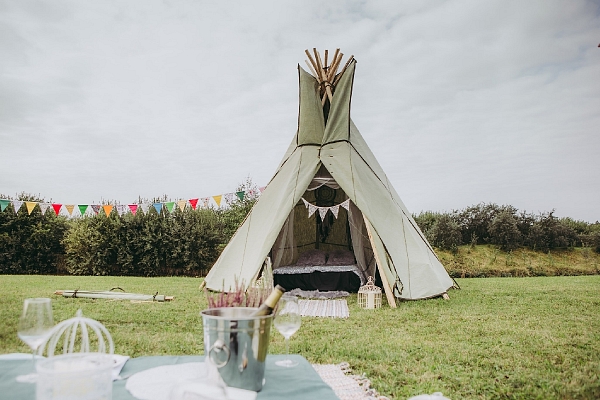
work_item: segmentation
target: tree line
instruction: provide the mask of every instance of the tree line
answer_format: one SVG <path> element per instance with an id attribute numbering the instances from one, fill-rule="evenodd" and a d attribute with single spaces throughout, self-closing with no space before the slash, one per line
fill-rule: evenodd
<path id="1" fill-rule="evenodd" d="M 600 222 L 590 223 L 569 218 L 559 218 L 554 215 L 554 211 L 536 214 L 520 211 L 513 206 L 481 203 L 463 209 L 445 213 L 427 211 L 413 216 L 422 231 L 433 246 L 445 250 L 456 251 L 460 245 L 471 245 L 492 244 L 504 251 L 509 252 L 521 247 L 526 247 L 534 250 L 546 252 L 550 250 L 578 247 L 592 247 L 595 251 L 600 253 Z"/>
<path id="2" fill-rule="evenodd" d="M 11 207 L 0 213 L 0 274 L 55 274 L 100 275 L 165 276 L 172 275 L 205 276 L 256 200 L 247 198 L 234 202 L 229 209 L 178 209 L 169 213 L 164 207 L 159 214 L 153 207 L 146 213 L 127 214 L 120 216 L 114 210 L 108 217 L 101 213 L 92 217 L 68 219 L 48 211 L 43 216 L 38 206 L 30 214 L 22 207 L 16 214 Z M 522 212 L 511 206 L 501 206 L 494 204 L 480 204 L 447 213 L 423 212 L 413 217 L 432 245 L 437 248 L 456 251 L 460 245 L 492 244 L 507 252 L 523 247 L 541 251 L 582 246 L 591 247 L 600 253 L 600 224 L 555 217 L 552 212 L 537 214 Z M 16 200 L 44 202 L 40 197 L 22 193 Z M 239 186 L 237 191 L 248 189 L 251 184 L 249 180 Z M 164 197 L 143 202 L 163 202 L 168 200 Z"/>

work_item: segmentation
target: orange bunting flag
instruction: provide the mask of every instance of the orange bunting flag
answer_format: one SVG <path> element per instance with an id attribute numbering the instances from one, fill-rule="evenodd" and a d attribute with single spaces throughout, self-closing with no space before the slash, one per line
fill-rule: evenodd
<path id="1" fill-rule="evenodd" d="M 26 207 L 28 211 L 29 216 L 33 210 L 38 203 L 37 202 L 25 201 Z"/>
<path id="2" fill-rule="evenodd" d="M 181 200 L 177 202 L 177 204 L 181 211 L 183 212 L 185 208 L 187 201 L 183 200 Z"/>
<path id="3" fill-rule="evenodd" d="M 56 215 L 59 215 L 60 211 L 62 207 L 62 204 L 54 203 L 53 202 L 52 206 L 54 210 Z"/>
<path id="4" fill-rule="evenodd" d="M 197 206 L 198 200 L 200 199 L 196 198 L 194 199 L 189 199 L 189 202 L 193 209 L 195 210 Z"/>
<path id="5" fill-rule="evenodd" d="M 73 210 L 75 206 L 76 205 L 65 205 L 65 207 L 67 210 L 70 216 L 71 215 L 72 215 Z"/>
<path id="6" fill-rule="evenodd" d="M 221 199 L 222 199 L 222 195 L 218 195 L 216 196 L 212 196 L 212 197 L 217 205 L 217 207 L 220 207 Z"/>
<path id="7" fill-rule="evenodd" d="M 138 206 L 137 204 L 129 204 L 128 206 L 131 211 L 133 215 L 136 215 L 137 210 Z"/>
<path id="8" fill-rule="evenodd" d="M 113 205 L 103 205 L 102 207 L 104 211 L 106 216 L 108 217 L 112 211 L 113 207 Z"/>

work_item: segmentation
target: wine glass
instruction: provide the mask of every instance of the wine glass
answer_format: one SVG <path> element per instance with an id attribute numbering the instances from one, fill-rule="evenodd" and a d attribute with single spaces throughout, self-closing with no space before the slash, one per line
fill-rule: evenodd
<path id="1" fill-rule="evenodd" d="M 298 297 L 285 293 L 278 302 L 278 309 L 274 320 L 274 324 L 277 330 L 284 336 L 286 345 L 286 359 L 278 361 L 275 364 L 282 367 L 295 367 L 299 362 L 289 359 L 289 339 L 300 327 L 301 323 L 301 319 L 298 301 Z"/>
<path id="2" fill-rule="evenodd" d="M 17 336 L 30 347 L 32 351 L 32 361 L 35 370 L 35 354 L 40 346 L 49 336 L 54 325 L 51 304 L 51 299 L 47 298 L 29 298 L 24 300 L 23 311 L 19 319 Z M 37 376 L 34 372 L 33 374 L 23 375 L 17 377 L 17 381 L 22 382 L 34 382 Z"/>

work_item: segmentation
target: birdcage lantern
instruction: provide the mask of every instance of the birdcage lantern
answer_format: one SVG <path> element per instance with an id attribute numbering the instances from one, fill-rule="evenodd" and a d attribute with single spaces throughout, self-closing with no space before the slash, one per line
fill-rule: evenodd
<path id="1" fill-rule="evenodd" d="M 375 285 L 374 280 L 372 276 L 369 276 L 366 285 L 360 287 L 358 293 L 358 303 L 359 307 L 367 309 L 376 309 L 381 307 L 382 303 L 382 289 Z"/>
<path id="2" fill-rule="evenodd" d="M 73 353 L 88 353 L 92 352 L 114 354 L 114 344 L 111 335 L 103 324 L 95 320 L 83 316 L 80 308 L 74 317 L 61 322 L 54 327 L 46 340 L 41 346 L 38 354 L 43 355 L 47 347 L 47 357 L 53 357 L 58 351 L 64 354 Z"/>

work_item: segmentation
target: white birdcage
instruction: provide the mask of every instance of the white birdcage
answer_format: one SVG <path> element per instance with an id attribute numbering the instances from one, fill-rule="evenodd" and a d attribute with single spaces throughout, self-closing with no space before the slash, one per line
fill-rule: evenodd
<path id="1" fill-rule="evenodd" d="M 72 353 L 88 353 L 92 352 L 114 354 L 114 344 L 111 336 L 107 329 L 100 322 L 83 316 L 80 308 L 74 317 L 61 322 L 53 328 L 47 340 L 40 347 L 38 354 L 43 355 L 46 348 L 48 357 L 53 357 L 57 347 L 63 354 Z"/>
<path id="2" fill-rule="evenodd" d="M 360 287 L 358 293 L 358 303 L 359 307 L 367 309 L 373 309 L 380 308 L 382 304 L 382 291 L 379 287 L 374 284 L 374 280 L 372 276 L 369 276 L 367 282 L 364 286 Z"/>

